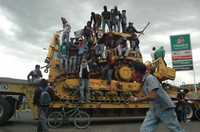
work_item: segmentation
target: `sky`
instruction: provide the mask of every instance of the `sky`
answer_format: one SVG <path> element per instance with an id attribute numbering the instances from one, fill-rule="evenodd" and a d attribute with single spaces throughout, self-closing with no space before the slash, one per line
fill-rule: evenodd
<path id="1" fill-rule="evenodd" d="M 174 83 L 180 84 L 184 82 L 187 83 L 194 83 L 194 72 L 195 74 L 195 82 L 200 82 L 200 48 L 198 39 L 200 38 L 200 1 L 198 0 L 0 0 L 0 58 L 1 62 L 0 67 L 0 77 L 9 77 L 13 78 L 26 79 L 28 73 L 34 68 L 35 64 L 45 65 L 44 60 L 46 57 L 48 51 L 44 49 L 48 47 L 54 32 L 62 28 L 60 17 L 64 17 L 68 20 L 72 27 L 71 35 L 73 35 L 73 31 L 82 29 L 90 17 L 91 12 L 101 13 L 105 4 L 110 9 L 117 5 L 119 10 L 126 9 L 127 13 L 128 21 L 134 22 L 134 26 L 139 30 L 142 30 L 145 25 L 150 21 L 150 25 L 140 38 L 140 48 L 143 55 L 144 61 L 151 60 L 150 53 L 153 46 L 159 47 L 164 46 L 166 53 L 165 59 L 168 65 L 171 66 L 172 62 L 171 58 L 170 35 L 185 34 L 190 34 L 192 46 L 194 69 L 195 72 L 191 71 L 178 71 Z M 44 74 L 46 78 L 48 76 Z"/>

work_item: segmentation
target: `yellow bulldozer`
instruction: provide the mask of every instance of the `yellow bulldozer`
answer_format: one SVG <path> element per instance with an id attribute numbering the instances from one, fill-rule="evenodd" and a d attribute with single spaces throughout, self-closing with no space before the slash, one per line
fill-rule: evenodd
<path id="1" fill-rule="evenodd" d="M 87 113 L 91 117 L 122 117 L 137 116 L 144 115 L 145 111 L 150 107 L 148 102 L 137 103 L 131 102 L 130 103 L 128 99 L 132 96 L 144 96 L 142 85 L 135 81 L 137 77 L 134 74 L 134 70 L 133 66 L 135 62 L 143 62 L 142 56 L 140 52 L 136 51 L 130 50 L 127 55 L 122 57 L 118 55 L 116 48 L 111 48 L 106 51 L 111 54 L 111 61 L 115 62 L 113 70 L 113 74 L 111 84 L 108 84 L 107 79 L 103 76 L 106 74 L 106 70 L 103 70 L 106 66 L 108 60 L 104 59 L 98 59 L 94 60 L 101 66 L 98 70 L 93 70 L 90 74 L 89 82 L 90 96 L 91 94 L 90 101 L 82 104 L 79 103 L 79 97 L 80 99 L 79 91 L 80 81 L 77 70 L 75 73 L 68 73 L 60 67 L 61 63 L 59 56 L 58 58 L 59 51 L 60 39 L 60 35 L 57 31 L 53 36 L 49 46 L 48 53 L 47 57 L 45 61 L 47 64 L 45 68 L 44 72 L 49 72 L 49 76 L 48 80 L 52 85 L 56 96 L 59 98 L 51 103 L 50 108 L 51 113 L 49 117 L 50 118 L 49 125 L 54 126 L 59 126 L 61 123 L 60 118 L 64 118 L 63 110 L 67 111 L 75 109 Z M 30 108 L 33 114 L 33 118 L 37 118 L 37 107 L 33 105 L 33 98 L 34 92 L 37 86 L 35 84 L 31 84 L 25 80 L 14 79 L 6 78 L 0 78 L 0 124 L 4 123 L 12 117 L 16 110 L 20 108 L 20 106 L 23 102 L 23 97 L 26 96 L 27 101 Z M 167 80 L 167 79 L 174 80 L 176 71 L 174 69 L 167 67 L 167 66 L 161 57 L 153 62 L 148 63 L 147 66 L 152 72 L 161 82 Z M 101 42 L 106 43 L 105 41 L 108 36 L 116 42 L 117 41 L 122 38 L 128 39 L 132 35 L 125 33 L 110 32 L 104 33 L 100 40 Z M 167 90 L 172 97 L 176 97 L 176 89 L 171 88 Z M 75 125 L 80 127 L 76 121 Z M 95 38 L 92 44 L 95 44 Z"/>

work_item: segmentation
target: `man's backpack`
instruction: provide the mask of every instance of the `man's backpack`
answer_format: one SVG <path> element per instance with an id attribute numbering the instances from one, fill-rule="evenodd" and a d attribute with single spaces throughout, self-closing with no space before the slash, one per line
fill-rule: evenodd
<path id="1" fill-rule="evenodd" d="M 40 105 L 43 106 L 48 106 L 51 102 L 52 100 L 50 95 L 48 91 L 49 88 L 47 87 L 45 88 L 40 88 L 41 92 L 39 102 L 40 100 Z"/>

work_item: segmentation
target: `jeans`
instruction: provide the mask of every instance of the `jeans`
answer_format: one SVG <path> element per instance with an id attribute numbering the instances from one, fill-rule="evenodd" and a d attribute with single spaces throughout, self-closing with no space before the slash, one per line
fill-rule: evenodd
<path id="1" fill-rule="evenodd" d="M 48 120 L 47 117 L 48 119 L 48 111 L 49 111 L 48 107 L 40 107 L 39 110 L 39 122 L 38 126 L 39 124 L 37 132 L 49 132 L 48 127 L 48 122 L 47 124 Z"/>
<path id="2" fill-rule="evenodd" d="M 87 79 L 81 79 L 80 82 L 81 80 L 80 85 L 80 100 L 82 101 L 91 99 L 90 98 L 90 91 L 88 86 L 89 84 L 89 80 Z"/>
<path id="3" fill-rule="evenodd" d="M 85 45 L 84 49 L 84 53 L 85 51 L 86 53 L 92 48 L 93 42 L 91 35 L 90 37 L 86 37 L 85 40 L 86 47 Z"/>
<path id="4" fill-rule="evenodd" d="M 95 49 L 95 53 L 97 56 L 101 56 L 102 58 L 104 50 L 104 45 L 102 44 L 98 44 Z"/>
<path id="5" fill-rule="evenodd" d="M 130 46 L 133 51 L 140 51 L 139 46 L 139 39 L 134 39 L 136 40 L 130 40 Z"/>
<path id="6" fill-rule="evenodd" d="M 97 63 L 93 61 L 94 62 L 89 63 L 90 71 L 93 72 L 98 72 L 96 71 L 100 70 L 98 64 Z"/>
<path id="7" fill-rule="evenodd" d="M 76 71 L 76 67 L 77 57 L 75 56 L 71 56 L 69 60 L 69 67 L 68 68 L 70 73 L 72 73 Z"/>
<path id="8" fill-rule="evenodd" d="M 62 54 L 61 58 L 61 62 L 60 67 L 62 70 L 63 68 L 65 72 L 68 72 L 68 57 L 67 56 L 63 56 Z"/>
<path id="9" fill-rule="evenodd" d="M 111 29 L 110 20 L 105 20 L 107 19 L 103 20 L 103 25 L 102 23 L 103 27 L 103 32 L 105 32 L 105 25 L 107 24 L 109 31 L 111 31 Z"/>
<path id="10" fill-rule="evenodd" d="M 69 43 L 69 38 L 70 32 L 68 32 L 64 31 L 62 35 L 62 43 Z"/>
<path id="11" fill-rule="evenodd" d="M 35 84 L 39 84 L 41 80 L 41 78 L 34 78 L 36 79 L 32 79 L 31 82 L 31 83 Z"/>
<path id="12" fill-rule="evenodd" d="M 120 20 L 116 19 L 114 21 L 114 26 L 113 24 L 114 28 L 113 30 L 115 31 L 113 32 L 120 32 L 120 24 L 121 26 Z"/>
<path id="13" fill-rule="evenodd" d="M 170 131 L 171 132 L 185 132 L 184 129 L 181 128 L 181 126 L 178 121 L 177 118 L 174 108 L 170 108 L 163 111 L 157 112 L 155 111 L 157 110 L 151 109 L 148 111 L 144 121 L 143 122 L 143 123 L 140 129 L 140 132 L 156 132 L 156 130 L 158 126 L 159 123 L 162 122 L 166 125 L 167 125 L 167 127 Z"/>
<path id="14" fill-rule="evenodd" d="M 125 33 L 126 31 L 126 23 L 121 23 L 122 27 L 122 32 Z"/>
<path id="15" fill-rule="evenodd" d="M 130 43 L 130 47 L 134 52 L 136 48 L 136 42 L 133 40 L 131 40 Z"/>
<path id="16" fill-rule="evenodd" d="M 179 122 L 183 121 L 184 122 L 185 122 L 187 118 L 186 115 L 186 111 L 185 104 L 181 102 L 179 103 L 178 103 L 176 107 L 177 115 Z"/>
<path id="17" fill-rule="evenodd" d="M 109 86 L 110 85 L 112 80 L 113 72 L 114 70 L 110 68 L 109 70 L 108 68 L 107 74 L 107 78 Z"/>
<path id="18" fill-rule="evenodd" d="M 121 56 L 128 56 L 129 52 L 129 49 L 127 48 L 122 48 L 120 47 L 116 50 L 118 50 L 118 55 Z"/>
<path id="19" fill-rule="evenodd" d="M 79 48 L 78 51 L 78 55 L 81 55 L 85 53 L 86 51 L 87 50 L 83 47 L 84 48 Z"/>
<path id="20" fill-rule="evenodd" d="M 94 22 L 93 27 L 95 31 L 99 29 L 101 26 L 101 20 Z"/>

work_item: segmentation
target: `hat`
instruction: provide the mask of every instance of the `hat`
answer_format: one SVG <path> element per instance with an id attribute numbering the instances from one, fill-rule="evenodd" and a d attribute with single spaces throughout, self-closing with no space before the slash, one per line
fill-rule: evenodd
<path id="1" fill-rule="evenodd" d="M 133 25 L 133 22 L 129 22 L 129 25 Z"/>

